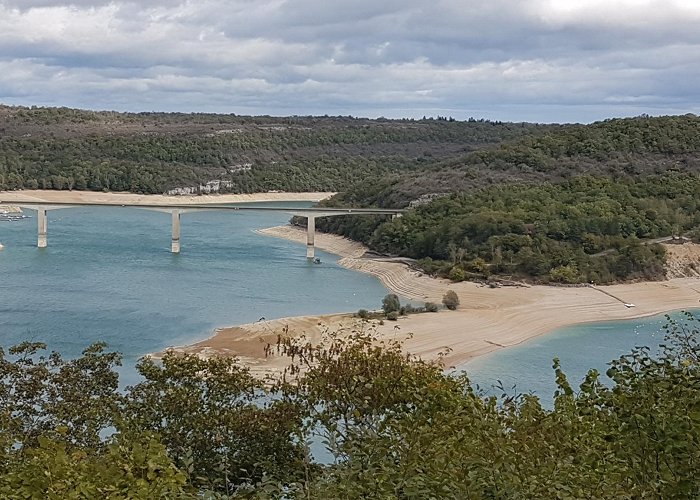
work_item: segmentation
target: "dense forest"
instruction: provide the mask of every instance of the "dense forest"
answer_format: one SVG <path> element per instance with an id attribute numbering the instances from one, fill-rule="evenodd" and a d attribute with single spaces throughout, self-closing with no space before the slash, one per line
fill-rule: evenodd
<path id="1" fill-rule="evenodd" d="M 447 160 L 411 174 L 361 182 L 323 203 L 332 206 L 413 207 L 402 219 L 392 220 L 351 217 L 317 221 L 320 230 L 331 231 L 362 241 L 375 251 L 418 258 L 423 268 L 458 280 L 499 275 L 533 278 L 545 282 L 585 282 L 608 283 L 624 279 L 663 279 L 664 251 L 659 245 L 643 245 L 653 238 L 676 235 L 700 237 L 700 221 L 696 199 L 700 199 L 700 118 L 691 115 L 676 117 L 621 119 L 587 125 L 572 125 L 470 153 L 463 158 Z"/>
<path id="2" fill-rule="evenodd" d="M 342 498 L 462 499 L 565 498 L 697 498 L 700 494 L 700 358 L 698 321 L 689 314 L 683 321 L 670 323 L 661 350 L 639 348 L 611 362 L 605 378 L 592 369 L 578 389 L 572 386 L 556 359 L 552 370 L 558 386 L 552 408 L 544 408 L 537 397 L 505 391 L 501 397 L 484 397 L 464 375 L 446 375 L 441 366 L 406 357 L 394 341 L 381 344 L 368 329 L 348 337 L 329 334 L 324 343 L 314 347 L 287 339 L 269 349 L 294 360 L 284 379 L 263 384 L 231 358 L 204 359 L 167 354 L 160 364 L 146 358 L 137 365 L 143 380 L 122 392 L 118 390 L 119 355 L 94 344 L 79 359 L 65 360 L 55 353 L 46 354 L 42 344 L 25 343 L 0 354 L 0 498 L 122 498 L 143 499 L 202 498 L 317 499 Z M 324 449 L 327 458 L 317 462 L 310 450 L 311 442 Z"/>
<path id="3" fill-rule="evenodd" d="M 450 119 L 396 120 L 343 117 L 255 117 L 209 114 L 91 112 L 61 108 L 28 108 L 0 106 L 0 189 L 30 188 L 127 191 L 157 194 L 179 188 L 199 193 L 212 181 L 220 192 L 339 191 L 323 204 L 333 206 L 410 208 L 403 218 L 392 221 L 377 217 L 348 217 L 319 220 L 316 226 L 363 242 L 376 252 L 413 257 L 424 270 L 459 280 L 498 276 L 551 283 L 608 282 L 664 278 L 665 251 L 651 240 L 676 235 L 700 238 L 696 199 L 700 199 L 700 118 L 694 115 L 613 119 L 591 124 L 545 125 Z"/>
<path id="4" fill-rule="evenodd" d="M 409 172 L 440 160 L 542 130 L 545 126 L 478 121 L 422 120 L 371 120 L 348 117 L 292 117 L 284 118 L 207 114 L 94 112 L 60 108 L 28 108 L 0 106 L 0 189 L 59 189 L 128 191 L 146 193 L 162 193 L 179 187 L 196 187 L 211 181 L 226 181 L 222 191 L 240 193 L 277 191 L 341 191 L 359 180 Z"/>
<path id="5" fill-rule="evenodd" d="M 420 264 L 429 271 L 438 271 L 457 281 L 472 278 L 486 278 L 492 274 L 523 278 L 530 277 L 546 282 L 576 283 L 581 282 L 607 283 L 627 279 L 658 279 L 664 277 L 664 252 L 662 246 L 644 243 L 663 236 L 685 234 L 700 237 L 700 176 L 671 172 L 665 174 L 622 179 L 582 176 L 559 183 L 506 184 L 443 197 L 409 211 L 403 217 L 389 221 L 379 217 L 329 218 L 323 227 L 362 241 L 378 252 L 421 259 Z"/>

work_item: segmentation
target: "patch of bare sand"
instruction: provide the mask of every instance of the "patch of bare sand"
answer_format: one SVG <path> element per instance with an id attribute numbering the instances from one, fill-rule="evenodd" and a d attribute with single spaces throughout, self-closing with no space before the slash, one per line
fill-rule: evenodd
<path id="1" fill-rule="evenodd" d="M 167 205 L 174 204 L 239 203 L 246 202 L 303 201 L 316 202 L 329 197 L 335 194 L 330 192 L 320 192 L 298 193 L 278 192 L 243 194 L 219 194 L 195 196 L 172 196 L 148 194 L 144 195 L 132 193 L 116 192 L 70 191 L 39 190 L 23 190 L 19 191 L 0 191 L 0 202 L 7 203 L 26 201 L 77 203 L 81 202 L 86 203 L 138 204 L 142 203 Z"/>
<path id="2" fill-rule="evenodd" d="M 472 358 L 497 349 L 514 345 L 564 326 L 588 322 L 637 318 L 675 310 L 700 307 L 700 278 L 675 278 L 668 281 L 627 284 L 599 287 L 551 287 L 543 286 L 490 288 L 469 282 L 455 283 L 429 277 L 402 264 L 363 257 L 367 249 L 356 242 L 334 235 L 318 233 L 315 240 L 317 247 L 344 257 L 339 262 L 346 267 L 375 275 L 393 292 L 414 300 L 439 302 L 448 289 L 454 290 L 460 298 L 459 310 L 412 315 L 376 326 L 381 336 L 411 336 L 404 344 L 407 351 L 426 359 L 436 359 L 440 353 L 449 352 L 443 359 L 450 366 L 459 365 Z M 305 335 L 312 341 L 317 341 L 324 330 L 367 328 L 364 324 L 350 314 L 287 318 L 218 330 L 212 338 L 177 350 L 202 355 L 237 355 L 257 373 L 280 371 L 286 363 L 286 359 L 265 358 L 265 345 L 276 342 L 277 334 Z M 258 231 L 263 234 L 305 243 L 305 231 L 291 226 L 282 226 Z"/>

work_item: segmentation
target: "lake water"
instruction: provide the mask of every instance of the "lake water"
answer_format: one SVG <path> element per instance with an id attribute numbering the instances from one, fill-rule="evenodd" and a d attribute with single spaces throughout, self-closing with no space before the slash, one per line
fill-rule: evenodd
<path id="1" fill-rule="evenodd" d="M 352 311 L 362 308 L 378 308 L 387 290 L 376 278 L 342 268 L 337 263 L 338 257 L 318 251 L 322 265 L 307 263 L 304 245 L 256 234 L 253 230 L 287 223 L 290 215 L 280 212 L 203 212 L 182 215 L 182 254 L 170 254 L 170 214 L 127 208 L 76 208 L 49 211 L 48 249 L 36 249 L 36 212 L 26 211 L 33 217 L 19 222 L 0 222 L 0 242 L 6 246 L 0 253 L 0 345 L 7 347 L 24 340 L 42 341 L 66 356 L 76 356 L 89 344 L 102 340 L 125 355 L 123 374 L 126 383 L 134 382 L 133 364 L 142 355 L 170 346 L 186 344 L 210 336 L 214 328 L 288 316 Z M 307 207 L 310 203 L 285 203 L 284 206 Z"/>
<path id="2" fill-rule="evenodd" d="M 549 334 L 535 338 L 520 345 L 496 351 L 463 364 L 459 369 L 466 371 L 471 380 L 488 394 L 499 396 L 505 392 L 494 387 L 501 384 L 507 394 L 532 393 L 537 394 L 545 405 L 551 406 L 553 394 L 556 388 L 552 359 L 557 357 L 572 386 L 577 390 L 589 369 L 596 368 L 601 374 L 601 380 L 609 381 L 605 375 L 609 361 L 629 353 L 634 346 L 648 346 L 655 352 L 664 339 L 664 327 L 668 322 L 664 314 L 651 317 L 632 320 L 590 323 L 563 328 Z M 681 319 L 682 313 L 670 313 L 671 318 Z M 700 318 L 700 310 L 694 310 L 695 315 Z"/>
<path id="3" fill-rule="evenodd" d="M 387 291 L 376 278 L 339 267 L 336 256 L 318 251 L 322 265 L 308 264 L 303 245 L 259 235 L 253 230 L 287 223 L 289 216 L 282 213 L 258 212 L 207 212 L 182 215 L 182 254 L 170 254 L 170 214 L 123 208 L 78 208 L 49 211 L 49 248 L 36 249 L 36 218 L 0 223 L 0 242 L 6 246 L 0 253 L 0 345 L 6 347 L 25 340 L 42 341 L 70 358 L 95 341 L 103 341 L 124 354 L 123 384 L 138 380 L 132 367 L 140 356 L 169 346 L 185 344 L 208 337 L 215 328 L 286 316 L 340 312 L 378 308 Z M 628 352 L 635 345 L 657 345 L 662 339 L 663 316 L 636 320 L 573 326 L 476 359 L 463 366 L 474 381 L 487 390 L 499 380 L 511 391 L 535 392 L 547 403 L 555 388 L 551 359 L 558 356 L 572 383 L 578 384 L 591 366 L 604 373 L 608 361 Z M 287 203 L 283 205 L 305 207 L 308 203 Z"/>

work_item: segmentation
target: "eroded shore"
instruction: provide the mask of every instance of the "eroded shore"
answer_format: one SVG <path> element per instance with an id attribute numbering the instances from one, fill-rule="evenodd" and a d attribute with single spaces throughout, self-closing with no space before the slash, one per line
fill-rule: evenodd
<path id="1" fill-rule="evenodd" d="M 411 315 L 392 322 L 366 324 L 353 317 L 353 313 L 285 318 L 219 329 L 209 339 L 174 350 L 206 356 L 221 355 L 238 356 L 256 371 L 265 372 L 280 370 L 287 360 L 265 356 L 265 346 L 276 341 L 278 334 L 305 335 L 312 341 L 319 339 L 325 330 L 349 331 L 360 328 L 376 328 L 381 335 L 402 338 L 410 336 L 404 343 L 407 350 L 426 359 L 435 359 L 439 353 L 448 352 L 444 359 L 448 365 L 458 365 L 472 358 L 500 348 L 511 346 L 562 327 L 579 323 L 637 318 L 675 310 L 700 307 L 700 277 L 673 277 L 667 281 L 625 284 L 594 288 L 586 287 L 554 287 L 540 286 L 491 288 L 469 282 L 455 283 L 427 276 L 399 262 L 367 256 L 364 245 L 335 235 L 316 233 L 316 247 L 341 256 L 339 263 L 347 268 L 374 275 L 389 289 L 403 297 L 419 302 L 440 302 L 444 293 L 450 288 L 458 294 L 461 304 L 458 310 Z M 171 196 L 73 191 L 24 190 L 0 193 L 0 201 L 11 203 L 20 200 L 69 202 L 185 204 L 278 201 L 319 201 L 333 193 L 261 193 L 246 195 Z M 680 247 L 668 246 L 672 270 L 698 261 L 700 246 L 687 244 Z M 306 235 L 303 230 L 289 225 L 259 230 L 260 234 L 306 244 Z"/>
<path id="2" fill-rule="evenodd" d="M 449 365 L 459 365 L 474 357 L 502 348 L 515 345 L 562 327 L 587 322 L 638 318 L 675 310 L 700 307 L 700 279 L 695 277 L 675 278 L 666 281 L 624 284 L 601 287 L 565 287 L 531 286 L 491 288 L 470 282 L 452 283 L 446 280 L 432 278 L 410 268 L 404 264 L 365 256 L 366 248 L 360 244 L 335 235 L 320 233 L 315 236 L 317 247 L 342 257 L 339 263 L 347 268 L 375 275 L 388 288 L 403 297 L 418 301 L 440 302 L 444 293 L 450 288 L 458 294 L 461 304 L 457 310 L 412 315 L 379 325 L 376 321 L 371 324 L 382 336 L 405 337 L 406 350 L 425 359 L 435 359 L 440 353 L 449 352 L 443 359 Z M 237 355 L 256 372 L 278 371 L 286 364 L 286 360 L 265 355 L 265 346 L 276 341 L 278 334 L 303 335 L 313 341 L 319 339 L 324 330 L 350 330 L 371 327 L 350 314 L 341 314 L 284 318 L 220 329 L 209 339 L 174 350 L 206 356 L 221 355 Z M 305 243 L 305 231 L 291 226 L 280 226 L 259 231 L 260 234 Z M 692 249 L 700 253 L 696 244 Z"/>

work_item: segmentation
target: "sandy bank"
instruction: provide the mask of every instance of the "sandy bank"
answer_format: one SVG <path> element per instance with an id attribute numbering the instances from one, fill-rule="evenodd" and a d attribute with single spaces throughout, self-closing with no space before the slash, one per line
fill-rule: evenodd
<path id="1" fill-rule="evenodd" d="M 450 350 L 444 360 L 450 365 L 458 365 L 474 357 L 505 347 L 511 346 L 559 328 L 577 323 L 638 318 L 674 310 L 700 307 L 700 278 L 675 278 L 667 281 L 616 285 L 595 288 L 585 287 L 551 287 L 543 286 L 490 288 L 469 282 L 455 283 L 429 277 L 400 263 L 361 257 L 366 249 L 358 243 L 334 235 L 316 234 L 316 244 L 319 248 L 342 256 L 340 263 L 346 267 L 375 275 L 390 289 L 404 297 L 422 301 L 440 302 L 445 290 L 452 289 L 459 295 L 461 304 L 458 310 L 414 315 L 376 326 L 381 334 L 391 336 L 412 334 L 405 344 L 407 350 L 426 359 L 434 359 L 441 351 Z M 291 335 L 304 334 L 312 340 L 317 339 L 325 329 L 349 329 L 367 327 L 349 314 L 286 318 L 218 330 L 212 338 L 177 350 L 204 355 L 238 355 L 256 371 L 279 370 L 284 364 L 284 360 L 264 357 L 264 348 L 267 343 L 274 343 L 287 326 Z M 287 225 L 259 231 L 263 234 L 305 243 L 305 232 Z"/>
<path id="2" fill-rule="evenodd" d="M 19 191 L 0 191 L 0 202 L 8 203 L 20 201 L 73 202 L 95 203 L 134 204 L 142 203 L 167 205 L 172 204 L 236 203 L 249 202 L 302 201 L 316 202 L 329 197 L 335 194 L 330 192 L 318 192 L 298 193 L 278 192 L 243 194 L 231 194 L 187 196 L 145 195 L 121 192 L 64 191 L 44 190 L 23 190 Z"/>

